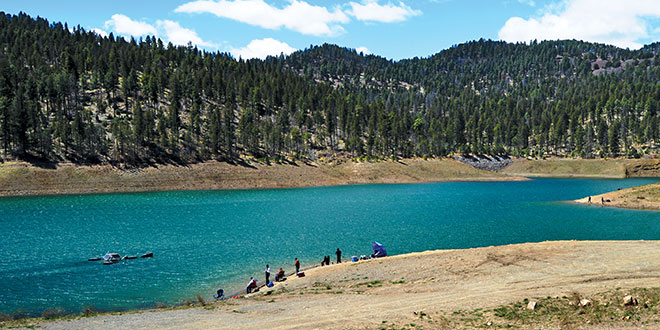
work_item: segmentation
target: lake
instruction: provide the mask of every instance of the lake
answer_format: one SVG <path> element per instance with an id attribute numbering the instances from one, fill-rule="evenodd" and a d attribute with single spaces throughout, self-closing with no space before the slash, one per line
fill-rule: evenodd
<path id="1" fill-rule="evenodd" d="M 550 240 L 660 240 L 660 212 L 613 209 L 560 202 L 618 189 L 657 182 L 657 179 L 592 180 L 582 179 L 535 179 L 521 182 L 463 182 L 391 185 L 387 184 L 288 189 L 221 191 L 195 191 L 0 198 L 0 313 L 10 314 L 39 315 L 47 308 L 61 308 L 70 313 L 81 313 L 83 306 L 92 306 L 104 312 L 155 307 L 156 303 L 178 304 L 199 294 L 208 300 L 219 287 L 230 293 L 242 290 L 251 275 L 263 283 L 263 269 L 268 262 L 274 275 L 281 266 L 288 272 L 294 271 L 293 260 L 298 257 L 304 267 L 319 264 L 325 254 L 335 259 L 334 252 L 339 246 L 345 258 L 371 252 L 371 242 L 375 240 L 384 244 L 391 255 L 433 249 L 454 249 Z M 86 259 L 111 252 L 127 255 L 138 255 L 149 251 L 154 252 L 154 258 L 131 260 L 107 266 Z"/>

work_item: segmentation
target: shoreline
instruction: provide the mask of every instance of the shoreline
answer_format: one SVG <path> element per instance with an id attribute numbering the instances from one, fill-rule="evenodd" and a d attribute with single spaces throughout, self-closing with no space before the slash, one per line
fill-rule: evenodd
<path id="1" fill-rule="evenodd" d="M 613 191 L 577 199 L 570 202 L 590 206 L 608 207 L 628 209 L 652 211 L 660 211 L 660 183 L 655 183 L 646 185 Z M 591 202 L 588 201 L 591 197 Z"/>
<path id="2" fill-rule="evenodd" d="M 641 298 L 645 288 L 655 287 L 660 273 L 660 241 L 553 241 L 453 250 L 438 250 L 417 252 L 358 262 L 350 262 L 306 269 L 306 277 L 291 277 L 259 292 L 220 302 L 170 308 L 66 317 L 59 320 L 28 319 L 1 324 L 0 327 L 19 326 L 36 326 L 47 329 L 82 329 L 89 328 L 112 329 L 156 328 L 160 329 L 189 328 L 195 329 L 224 328 L 375 328 L 387 323 L 387 327 L 398 328 L 411 322 L 433 328 L 445 323 L 446 328 L 486 326 L 532 328 L 559 328 L 560 318 L 521 323 L 516 319 L 509 319 L 496 311 L 518 305 L 520 301 L 538 301 L 541 308 L 552 303 L 564 303 L 569 308 L 571 296 L 579 296 L 593 302 L 613 295 L 616 302 L 629 293 Z M 660 322 L 654 312 L 652 316 L 641 314 L 642 320 L 604 319 L 598 321 L 615 328 L 635 328 L 647 321 Z M 587 326 L 598 319 L 581 319 L 590 315 L 570 306 L 575 321 Z M 660 299 L 653 298 L 645 303 L 660 307 Z M 540 311 L 533 317 L 542 318 L 544 314 Z M 471 317 L 469 321 L 460 316 L 465 314 Z M 625 308 L 616 303 L 611 308 Z M 644 312 L 640 300 L 639 313 Z M 596 323 L 594 329 L 602 328 Z"/>
<path id="3" fill-rule="evenodd" d="M 107 166 L 82 166 L 70 164 L 62 164 L 54 169 L 46 169 L 32 166 L 26 163 L 0 164 L 0 197 L 64 195 L 81 194 L 148 192 L 171 191 L 260 189 L 312 187 L 363 184 L 396 184 L 471 181 L 522 181 L 528 178 L 478 170 L 452 159 L 405 159 L 400 161 L 364 162 L 343 161 L 331 164 L 258 164 L 236 165 L 213 161 L 182 166 L 162 165 L 131 170 L 123 170 Z"/>

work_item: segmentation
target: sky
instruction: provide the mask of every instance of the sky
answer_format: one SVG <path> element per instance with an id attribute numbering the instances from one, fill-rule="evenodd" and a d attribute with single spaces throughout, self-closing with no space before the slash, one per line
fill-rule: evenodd
<path id="1" fill-rule="evenodd" d="M 660 0 L 325 0 L 158 0 L 124 0 L 102 1 L 78 0 L 57 1 L 47 0 L 2 0 L 0 4 L 0 11 L 10 14 L 26 13 L 34 17 L 39 16 L 53 22 L 67 23 L 70 28 L 78 26 L 105 36 L 111 32 L 116 36 L 143 38 L 148 35 L 155 35 L 164 41 L 179 45 L 191 44 L 209 51 L 229 52 L 237 58 L 264 58 L 269 55 L 286 54 L 315 45 L 329 43 L 351 48 L 366 54 L 373 54 L 396 60 L 417 57 L 427 57 L 455 45 L 480 38 L 516 42 L 539 40 L 573 39 L 604 43 L 632 49 L 660 40 Z"/>

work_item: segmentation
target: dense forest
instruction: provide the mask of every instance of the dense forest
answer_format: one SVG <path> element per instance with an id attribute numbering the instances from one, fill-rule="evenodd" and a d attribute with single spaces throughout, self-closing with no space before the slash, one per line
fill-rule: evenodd
<path id="1" fill-rule="evenodd" d="M 258 60 L 234 59 L 230 54 L 205 52 L 191 45 L 185 47 L 166 44 L 152 36 L 138 40 L 112 36 L 102 37 L 90 31 L 24 15 L 0 14 L 0 159 L 31 159 L 53 162 L 103 163 L 136 165 L 157 162 L 190 162 L 214 159 L 230 161 L 247 157 L 279 161 L 295 159 L 314 160 L 325 155 L 340 153 L 353 157 L 385 158 L 408 157 L 441 157 L 456 153 L 540 156 L 552 154 L 573 157 L 636 157 L 654 152 L 660 136 L 660 44 L 653 44 L 634 51 L 611 46 L 577 41 L 549 41 L 520 44 L 481 40 L 455 46 L 430 57 L 394 61 L 332 45 L 314 46 L 290 55 Z"/>

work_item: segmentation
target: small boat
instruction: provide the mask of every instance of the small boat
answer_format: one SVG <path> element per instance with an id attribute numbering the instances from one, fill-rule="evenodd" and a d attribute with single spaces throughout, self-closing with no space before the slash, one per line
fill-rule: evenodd
<path id="1" fill-rule="evenodd" d="M 139 257 L 141 258 L 152 258 L 153 256 L 153 252 L 149 252 L 149 253 L 144 254 Z"/>
<path id="2" fill-rule="evenodd" d="M 130 260 L 139 258 L 136 256 L 124 256 L 123 259 Z"/>
<path id="3" fill-rule="evenodd" d="M 103 263 L 104 265 L 108 265 L 116 263 L 120 261 L 121 261 L 121 256 L 117 253 L 105 253 L 107 254 L 103 256 Z"/>
<path id="4" fill-rule="evenodd" d="M 93 258 L 88 258 L 88 261 L 99 261 L 103 259 L 100 257 L 95 257 Z"/>

